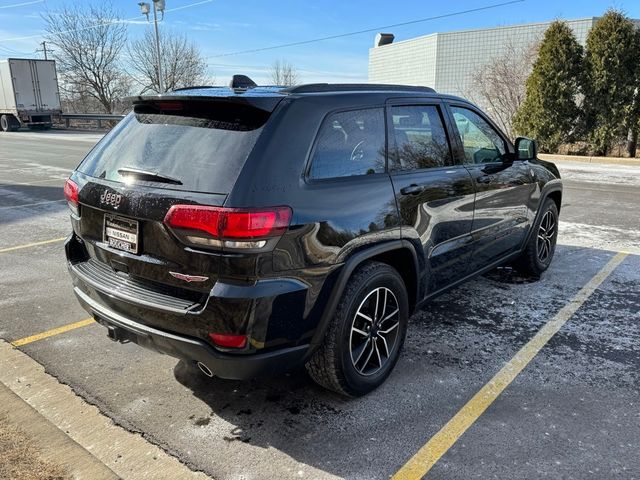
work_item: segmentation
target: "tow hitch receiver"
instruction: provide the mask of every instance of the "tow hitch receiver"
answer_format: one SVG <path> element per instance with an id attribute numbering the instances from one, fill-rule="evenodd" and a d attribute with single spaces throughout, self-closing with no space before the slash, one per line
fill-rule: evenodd
<path id="1" fill-rule="evenodd" d="M 107 334 L 110 339 L 115 342 L 126 343 L 130 341 L 127 337 L 126 332 L 119 328 L 111 325 L 107 325 Z"/>

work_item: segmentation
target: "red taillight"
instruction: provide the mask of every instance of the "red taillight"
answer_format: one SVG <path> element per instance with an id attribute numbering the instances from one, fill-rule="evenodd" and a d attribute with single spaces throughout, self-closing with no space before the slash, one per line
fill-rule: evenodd
<path id="1" fill-rule="evenodd" d="M 244 348 L 247 343 L 247 335 L 234 335 L 222 334 L 210 333 L 209 336 L 214 343 L 218 346 L 228 348 Z"/>
<path id="2" fill-rule="evenodd" d="M 165 217 L 164 223 L 170 227 L 203 231 L 208 233 L 213 237 L 219 237 L 220 212 L 217 208 L 205 206 L 197 206 L 175 205 L 170 208 Z"/>
<path id="3" fill-rule="evenodd" d="M 170 228 L 189 230 L 207 233 L 211 238 L 196 236 L 188 236 L 189 240 L 196 243 L 218 246 L 226 245 L 235 248 L 259 248 L 265 245 L 265 239 L 282 235 L 288 227 L 291 220 L 292 213 L 290 207 L 277 207 L 262 209 L 242 209 L 193 205 L 174 205 L 169 210 L 164 221 Z"/>
<path id="4" fill-rule="evenodd" d="M 79 202 L 78 197 L 78 193 L 79 189 L 76 183 L 69 179 L 67 179 L 64 186 L 64 195 L 67 201 L 69 207 L 74 214 L 78 216 L 78 206 Z"/>

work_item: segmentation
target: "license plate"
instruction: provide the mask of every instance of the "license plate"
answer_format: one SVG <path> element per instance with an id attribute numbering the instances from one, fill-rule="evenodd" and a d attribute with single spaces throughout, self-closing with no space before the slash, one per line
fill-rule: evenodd
<path id="1" fill-rule="evenodd" d="M 110 247 L 132 253 L 137 254 L 139 241 L 139 228 L 138 221 L 108 214 L 104 215 L 104 224 L 103 239 Z"/>

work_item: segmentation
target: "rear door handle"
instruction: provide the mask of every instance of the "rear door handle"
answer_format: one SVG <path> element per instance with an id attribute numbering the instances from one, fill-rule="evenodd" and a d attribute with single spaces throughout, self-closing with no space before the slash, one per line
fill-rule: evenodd
<path id="1" fill-rule="evenodd" d="M 417 195 L 421 193 L 424 189 L 424 187 L 416 184 L 412 184 L 408 186 L 401 189 L 400 191 L 402 195 Z"/>
<path id="2" fill-rule="evenodd" d="M 477 177 L 476 180 L 479 183 L 486 184 L 491 183 L 493 177 L 490 175 L 484 175 Z"/>

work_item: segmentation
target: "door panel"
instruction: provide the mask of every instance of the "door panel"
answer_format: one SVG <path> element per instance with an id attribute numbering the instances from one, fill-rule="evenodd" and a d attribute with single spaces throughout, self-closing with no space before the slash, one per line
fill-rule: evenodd
<path id="1" fill-rule="evenodd" d="M 490 264 L 502 257 L 518 250 L 522 244 L 528 227 L 527 204 L 535 189 L 535 185 L 528 163 L 513 160 L 513 148 L 495 125 L 470 106 L 453 104 L 448 107 L 456 131 L 457 155 L 470 173 L 476 189 L 475 214 L 472 229 L 472 236 L 475 247 L 471 264 L 471 270 L 477 270 Z"/>
<path id="2" fill-rule="evenodd" d="M 60 102 L 55 67 L 55 63 L 52 61 L 39 61 L 34 63 L 34 68 L 37 74 L 38 87 L 41 104 L 41 108 L 44 110 L 56 110 L 60 109 Z"/>
<path id="3" fill-rule="evenodd" d="M 36 110 L 38 107 L 35 91 L 31 64 L 30 60 L 18 59 L 16 60 L 9 60 L 16 100 L 18 110 Z"/>
<path id="4" fill-rule="evenodd" d="M 472 230 L 473 241 L 476 246 L 473 255 L 472 266 L 474 270 L 484 267 L 499 258 L 519 249 L 523 241 L 528 227 L 527 200 L 532 193 L 533 183 L 528 169 L 523 162 L 515 162 L 508 164 L 493 166 L 469 165 L 467 167 L 476 185 L 475 215 Z"/>
<path id="5" fill-rule="evenodd" d="M 441 289 L 466 275 L 473 247 L 470 235 L 473 221 L 473 213 L 475 192 L 470 174 L 464 167 L 454 164 L 440 103 L 400 104 L 392 103 L 388 106 L 387 123 L 389 130 L 389 167 L 399 210 L 403 237 L 413 242 L 417 252 L 423 255 L 426 267 L 421 284 L 426 295 Z"/>
<path id="6" fill-rule="evenodd" d="M 473 249 L 470 233 L 472 228 L 475 194 L 472 179 L 467 170 L 462 167 L 456 166 L 438 170 L 391 175 L 401 219 L 402 235 L 414 243 L 415 250 L 423 253 L 426 261 L 425 284 L 427 293 L 432 293 L 463 277 L 468 272 L 468 266 Z"/>

